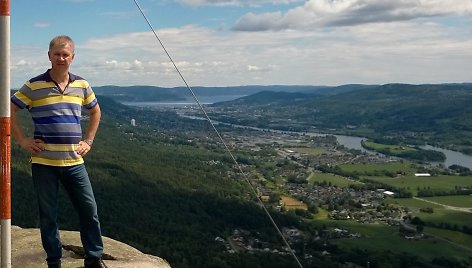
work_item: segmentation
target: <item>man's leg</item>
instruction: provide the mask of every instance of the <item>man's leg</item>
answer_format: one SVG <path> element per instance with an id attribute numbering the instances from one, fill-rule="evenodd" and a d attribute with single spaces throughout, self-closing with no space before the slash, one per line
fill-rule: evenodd
<path id="1" fill-rule="evenodd" d="M 100 225 L 98 217 L 97 207 L 92 188 L 85 166 L 83 164 L 64 168 L 64 172 L 61 181 L 69 195 L 70 198 L 79 215 L 80 223 L 80 230 L 81 238 L 85 253 L 85 260 L 96 260 L 101 258 L 103 250 L 103 244 L 101 234 Z"/>
<path id="2" fill-rule="evenodd" d="M 38 164 L 32 164 L 32 177 L 37 196 L 39 206 L 40 226 L 42 245 L 47 255 L 47 259 L 48 264 L 60 263 L 62 255 L 62 247 L 57 223 L 58 203 L 57 197 L 58 193 L 59 183 L 57 168 Z"/>

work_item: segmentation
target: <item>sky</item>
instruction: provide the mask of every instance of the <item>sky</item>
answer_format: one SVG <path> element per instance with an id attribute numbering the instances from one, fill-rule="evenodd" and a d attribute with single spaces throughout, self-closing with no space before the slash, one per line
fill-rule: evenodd
<path id="1" fill-rule="evenodd" d="M 165 51 L 169 54 L 187 83 L 192 86 L 287 85 L 321 85 L 409 83 L 414 84 L 472 82 L 472 0 L 173 0 L 136 0 L 156 32 L 165 49 L 161 45 L 139 10 L 134 0 L 11 0 L 11 87 L 18 88 L 27 80 L 47 70 L 50 66 L 47 54 L 49 41 L 55 36 L 61 34 L 69 35 L 75 42 L 75 59 L 70 71 L 83 77 L 93 86 L 112 85 L 149 85 L 167 87 L 186 86 Z"/>

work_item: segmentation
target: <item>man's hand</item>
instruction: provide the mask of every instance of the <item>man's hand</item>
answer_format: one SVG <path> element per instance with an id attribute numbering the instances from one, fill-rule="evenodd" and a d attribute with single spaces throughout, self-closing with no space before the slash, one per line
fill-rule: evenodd
<path id="1" fill-rule="evenodd" d="M 79 146 L 77 150 L 77 153 L 83 157 L 84 156 L 91 150 L 91 146 L 87 143 L 84 141 L 80 141 L 79 144 Z"/>
<path id="2" fill-rule="evenodd" d="M 32 154 L 38 153 L 44 150 L 44 146 L 45 146 L 43 141 L 39 139 L 26 138 L 19 142 L 19 143 L 22 148 Z"/>

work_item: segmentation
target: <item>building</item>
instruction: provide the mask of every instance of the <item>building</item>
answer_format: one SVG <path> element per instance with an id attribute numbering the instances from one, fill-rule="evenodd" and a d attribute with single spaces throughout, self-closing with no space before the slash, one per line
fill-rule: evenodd
<path id="1" fill-rule="evenodd" d="M 429 177 L 432 175 L 428 173 L 415 173 L 415 176 L 418 177 Z"/>

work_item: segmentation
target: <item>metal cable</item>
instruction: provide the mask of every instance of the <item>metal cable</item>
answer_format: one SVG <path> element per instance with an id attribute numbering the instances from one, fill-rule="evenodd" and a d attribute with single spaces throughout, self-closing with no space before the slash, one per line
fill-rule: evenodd
<path id="1" fill-rule="evenodd" d="M 133 0 L 137 7 L 158 41 L 160 45 L 173 65 L 175 69 L 191 94 L 213 129 L 236 165 L 253 192 L 264 211 L 270 220 L 273 226 L 276 230 L 282 239 L 284 243 L 299 266 L 299 267 L 303 268 L 303 267 L 298 258 L 278 227 L 273 218 L 262 201 L 259 197 L 256 190 L 250 181 L 248 177 L 239 164 L 231 151 L 217 129 L 200 102 L 195 94 L 193 90 L 189 85 L 165 47 L 163 43 L 160 39 L 157 33 L 138 3 L 137 0 Z"/>

